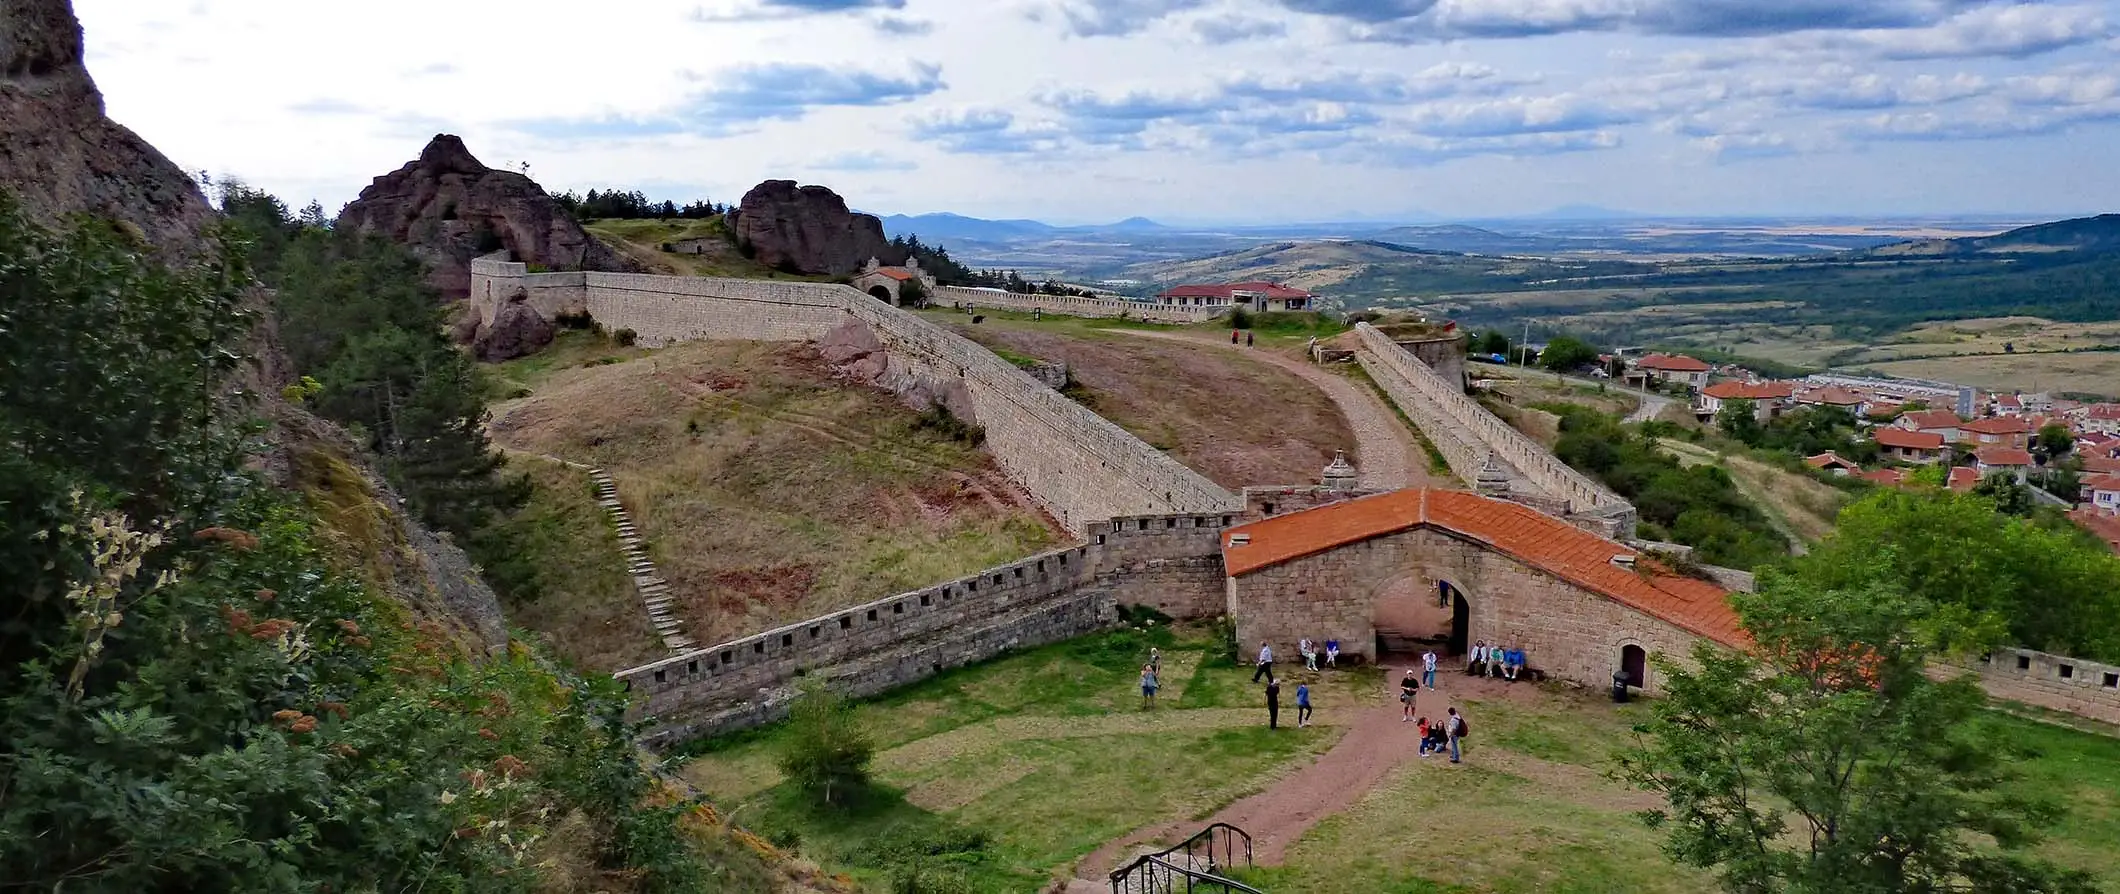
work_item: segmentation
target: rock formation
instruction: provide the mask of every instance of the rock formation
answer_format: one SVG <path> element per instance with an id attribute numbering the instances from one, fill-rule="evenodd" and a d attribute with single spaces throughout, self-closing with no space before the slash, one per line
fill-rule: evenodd
<path id="1" fill-rule="evenodd" d="M 520 261 L 554 270 L 633 271 L 635 267 L 582 229 L 538 184 L 522 174 L 489 168 L 472 155 L 458 136 L 438 133 L 413 162 L 377 178 L 340 212 L 336 226 L 358 232 L 377 234 L 406 245 L 432 265 L 431 283 L 451 299 L 464 298 L 469 290 L 469 261 L 505 247 Z"/>
<path id="2" fill-rule="evenodd" d="M 527 304 L 527 293 L 519 287 L 496 312 L 490 324 L 478 327 L 472 342 L 475 356 L 483 362 L 501 362 L 534 353 L 549 344 L 554 338 L 554 326 Z"/>
<path id="3" fill-rule="evenodd" d="M 819 355 L 844 379 L 887 389 L 895 393 L 904 404 L 920 413 L 939 405 L 959 420 L 971 426 L 979 423 L 969 390 L 960 378 L 935 379 L 891 358 L 885 344 L 872 328 L 859 320 L 848 319 L 816 342 Z"/>
<path id="4" fill-rule="evenodd" d="M 83 34 L 67 0 L 8 0 L 0 5 L 0 185 L 14 192 L 34 215 L 49 220 L 80 211 L 131 223 L 150 244 L 167 253 L 184 254 L 196 249 L 214 213 L 189 176 L 142 138 L 106 117 L 103 99 L 83 63 Z"/>
<path id="5" fill-rule="evenodd" d="M 779 270 L 809 274 L 844 276 L 856 273 L 870 257 L 879 257 L 890 263 L 898 263 L 877 216 L 850 212 L 842 198 L 825 186 L 799 186 L 792 180 L 767 180 L 746 193 L 729 221 L 740 245 L 760 263 Z"/>

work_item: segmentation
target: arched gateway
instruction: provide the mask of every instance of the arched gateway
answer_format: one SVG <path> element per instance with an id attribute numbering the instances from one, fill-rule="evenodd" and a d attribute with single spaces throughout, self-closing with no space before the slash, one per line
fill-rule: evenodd
<path id="1" fill-rule="evenodd" d="M 1301 638 L 1340 641 L 1343 652 L 1374 661 L 1380 645 L 1443 642 L 1459 653 L 1469 641 L 1501 642 L 1525 650 L 1530 667 L 1556 677 L 1602 687 L 1610 682 L 1624 647 L 1683 657 L 1700 637 L 1738 648 L 1747 643 L 1721 586 L 1657 569 L 1635 550 L 1518 504 L 1457 491 L 1413 489 L 1351 500 L 1230 529 L 1222 537 L 1228 604 L 1246 651 L 1263 641 L 1290 652 Z"/>

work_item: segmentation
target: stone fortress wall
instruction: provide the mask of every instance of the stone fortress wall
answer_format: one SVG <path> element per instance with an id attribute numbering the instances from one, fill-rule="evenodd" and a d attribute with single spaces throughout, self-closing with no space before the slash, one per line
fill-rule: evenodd
<path id="1" fill-rule="evenodd" d="M 1090 525 L 1086 543 L 1048 552 L 951 581 L 885 598 L 622 671 L 615 675 L 637 696 L 639 709 L 655 719 L 649 743 L 662 744 L 758 725 L 784 717 L 803 677 L 818 676 L 849 696 L 872 695 L 1014 649 L 1052 643 L 1108 627 L 1119 605 L 1145 604 L 1179 617 L 1211 617 L 1224 611 L 1219 535 L 1241 520 L 1233 514 L 1132 516 Z"/>
<path id="2" fill-rule="evenodd" d="M 1028 295 L 999 291 L 945 286 L 935 289 L 932 299 L 936 304 L 958 308 L 988 308 L 1028 313 L 1036 310 L 1073 316 L 1105 318 L 1123 317 L 1166 323 L 1195 323 L 1209 320 L 1228 314 L 1231 307 L 1175 306 L 1113 298 L 1091 298 L 1072 296 Z"/>
<path id="3" fill-rule="evenodd" d="M 1367 323 L 1356 324 L 1360 345 L 1355 359 L 1388 396 L 1441 451 L 1454 473 L 1469 485 L 1480 486 L 1480 473 L 1490 455 L 1509 490 L 1493 495 L 1515 500 L 1563 516 L 1577 525 L 1611 538 L 1632 538 L 1636 519 L 1634 507 L 1620 496 L 1565 463 L 1464 394 L 1462 380 L 1450 381 Z"/>
<path id="4" fill-rule="evenodd" d="M 1119 516 L 1144 513 L 1220 513 L 1241 508 L 1239 498 L 974 343 L 924 319 L 845 286 L 831 284 L 589 272 L 531 274 L 525 265 L 489 256 L 472 262 L 471 298 L 483 322 L 518 296 L 546 318 L 585 311 L 608 330 L 631 329 L 643 345 L 658 346 L 691 339 L 816 340 L 850 319 L 865 323 L 883 342 L 894 366 L 939 381 L 961 381 L 970 397 L 975 418 L 1000 466 L 1072 531 L 1084 533 L 1090 524 Z"/>
<path id="5" fill-rule="evenodd" d="M 1979 683 L 1990 696 L 2120 725 L 2120 667 L 2025 649 L 2003 649 L 1989 654 L 1966 666 L 1976 672 Z"/>

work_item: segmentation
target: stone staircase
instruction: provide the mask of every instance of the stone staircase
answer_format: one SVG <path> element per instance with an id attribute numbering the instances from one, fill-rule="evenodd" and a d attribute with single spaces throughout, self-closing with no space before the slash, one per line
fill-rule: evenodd
<path id="1" fill-rule="evenodd" d="M 656 568 L 646 553 L 643 542 L 629 514 L 620 501 L 615 481 L 605 469 L 592 468 L 587 471 L 593 483 L 598 504 L 610 518 L 618 534 L 622 556 L 652 625 L 666 647 L 677 653 L 695 647 L 695 641 L 683 633 L 682 624 L 671 612 L 674 601 L 668 582 L 659 576 Z"/>

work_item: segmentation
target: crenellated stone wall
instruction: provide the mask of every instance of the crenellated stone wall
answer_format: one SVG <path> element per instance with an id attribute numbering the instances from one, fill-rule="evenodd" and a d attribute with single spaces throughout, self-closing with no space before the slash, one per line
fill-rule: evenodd
<path id="1" fill-rule="evenodd" d="M 642 345 L 657 346 L 692 339 L 812 340 L 852 318 L 864 322 L 883 341 L 896 369 L 933 380 L 962 381 L 987 444 L 1002 468 L 1069 529 L 1081 533 L 1092 523 L 1127 514 L 1163 512 L 1218 513 L 1237 509 L 1239 498 L 978 345 L 923 318 L 837 284 L 605 273 L 529 273 L 524 265 L 490 256 L 473 261 L 471 296 L 483 321 L 520 289 L 542 316 L 585 311 L 609 330 L 631 329 Z"/>
<path id="2" fill-rule="evenodd" d="M 1214 319 L 1230 312 L 1230 306 L 1213 307 L 1164 305 L 1116 298 L 1091 298 L 1075 296 L 1029 295 L 979 289 L 946 286 L 935 289 L 932 299 L 936 304 L 963 309 L 974 308 L 1000 309 L 1028 313 L 1035 311 L 1084 317 L 1108 318 L 1125 317 L 1158 322 L 1193 323 Z"/>
<path id="3" fill-rule="evenodd" d="M 1981 687 L 1992 697 L 2082 716 L 2109 723 L 2120 724 L 2120 666 L 2083 660 L 2026 649 L 2006 649 L 1991 653 L 1967 666 L 1976 673 Z"/>
<path id="4" fill-rule="evenodd" d="M 1355 358 L 1391 399 L 1440 450 L 1458 478 L 1477 487 L 1481 468 L 1492 455 L 1502 476 L 1526 493 L 1496 494 L 1545 509 L 1549 506 L 1559 509 L 1573 522 L 1608 537 L 1631 538 L 1636 516 L 1632 505 L 1599 483 L 1577 471 L 1465 395 L 1462 382 L 1450 382 L 1367 323 L 1355 325 L 1361 346 Z"/>
<path id="5" fill-rule="evenodd" d="M 1233 514 L 1129 516 L 1091 525 L 1086 543 L 1041 554 L 944 583 L 896 595 L 619 672 L 616 676 L 636 695 L 638 711 L 655 719 L 649 742 L 659 744 L 758 725 L 784 717 L 800 678 L 820 675 L 841 692 L 857 696 L 874 694 L 1012 650 L 1050 643 L 1091 632 L 1112 622 L 1117 605 L 1148 605 L 1179 618 L 1213 617 L 1223 610 L 1219 533 L 1237 521 Z"/>

